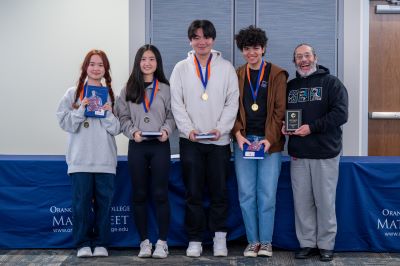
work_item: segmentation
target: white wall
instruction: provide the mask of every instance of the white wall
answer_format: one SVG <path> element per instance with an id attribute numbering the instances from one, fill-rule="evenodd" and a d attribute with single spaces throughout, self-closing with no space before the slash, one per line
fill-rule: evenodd
<path id="1" fill-rule="evenodd" d="M 128 77 L 136 50 L 145 43 L 145 0 L 7 0 L 0 0 L 0 87 L 2 107 L 0 111 L 0 154 L 64 154 L 66 139 L 66 135 L 58 126 L 55 116 L 55 111 L 59 100 L 67 88 L 74 85 L 78 77 L 80 64 L 88 50 L 95 48 L 104 50 L 109 57 L 111 64 L 114 90 L 118 94 Z M 368 28 L 369 0 L 344 0 L 344 20 L 343 81 L 349 92 L 350 107 L 349 112 L 349 121 L 344 127 L 344 155 L 367 155 L 368 65 Z M 127 154 L 127 139 L 120 134 L 117 138 L 119 154 Z"/>
<path id="2" fill-rule="evenodd" d="M 59 128 L 55 115 L 56 108 L 60 99 L 68 87 L 75 85 L 80 73 L 79 69 L 84 57 L 89 50 L 94 48 L 104 50 L 110 59 L 114 89 L 118 93 L 128 77 L 129 65 L 129 11 L 128 0 L 63 0 L 59 1 L 49 0 L 0 0 L 0 85 L 2 105 L 0 111 L 0 154 L 65 154 L 66 134 Z"/>
<path id="3" fill-rule="evenodd" d="M 369 0 L 352 0 L 350 1 L 344 0 L 344 33 L 343 31 L 344 46 L 343 65 L 344 63 L 343 76 L 343 82 L 347 89 L 349 94 L 349 119 L 347 123 L 344 127 L 343 150 L 344 155 L 368 155 L 368 89 L 369 35 Z"/>

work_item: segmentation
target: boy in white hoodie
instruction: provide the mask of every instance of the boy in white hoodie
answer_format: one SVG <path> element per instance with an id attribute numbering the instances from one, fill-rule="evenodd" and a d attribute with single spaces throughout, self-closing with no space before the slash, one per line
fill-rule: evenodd
<path id="1" fill-rule="evenodd" d="M 226 180 L 229 168 L 230 152 L 230 133 L 237 115 L 239 93 L 237 76 L 234 68 L 230 62 L 222 58 L 221 53 L 212 49 L 216 36 L 215 26 L 209 20 L 194 20 L 188 28 L 188 37 L 193 50 L 189 52 L 187 58 L 177 63 L 172 73 L 170 81 L 171 93 L 171 107 L 180 135 L 180 155 L 183 177 L 186 188 L 186 213 L 185 222 L 190 244 L 185 255 L 192 257 L 200 257 L 202 250 L 202 240 L 206 225 L 206 216 L 203 207 L 203 190 L 206 185 L 210 198 L 209 220 L 208 224 L 211 232 L 215 232 L 214 243 L 214 256 L 227 256 L 226 239 L 227 196 L 226 187 Z"/>

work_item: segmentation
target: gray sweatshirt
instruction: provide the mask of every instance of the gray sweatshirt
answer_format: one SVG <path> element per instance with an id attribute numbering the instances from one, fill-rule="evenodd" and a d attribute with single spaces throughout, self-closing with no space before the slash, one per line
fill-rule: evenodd
<path id="1" fill-rule="evenodd" d="M 60 126 L 64 131 L 68 132 L 68 138 L 66 158 L 68 166 L 68 174 L 77 172 L 108 173 L 116 174 L 117 158 L 117 149 L 114 136 L 120 134 L 120 124 L 118 120 L 111 111 L 106 111 L 106 118 L 99 118 L 85 117 L 84 113 L 85 109 L 82 104 L 78 109 L 73 109 L 72 106 L 74 99 L 76 86 L 68 89 L 59 104 L 56 115 Z M 84 127 L 84 121 L 88 122 L 89 127 Z M 81 104 L 80 99 L 76 104 Z"/>
<path id="2" fill-rule="evenodd" d="M 171 89 L 171 101 L 172 111 L 181 137 L 188 139 L 191 131 L 196 130 L 202 133 L 206 133 L 216 128 L 221 134 L 219 141 L 202 140 L 198 142 L 206 144 L 225 145 L 229 144 L 230 140 L 230 132 L 233 127 L 238 111 L 239 99 L 238 79 L 234 68 L 230 62 L 222 58 L 221 53 L 212 49 L 211 72 L 210 77 L 206 88 L 206 92 L 209 96 L 207 101 L 202 100 L 201 96 L 204 92 L 204 88 L 201 81 L 196 73 L 196 67 L 194 61 L 194 51 L 189 52 L 187 59 L 178 62 L 174 68 L 170 79 Z"/>
<path id="3" fill-rule="evenodd" d="M 157 131 L 166 130 L 170 136 L 175 127 L 175 122 L 171 110 L 170 87 L 166 84 L 159 82 L 159 88 L 157 93 L 153 100 L 152 104 L 148 113 L 144 112 L 143 104 L 138 104 L 126 101 L 126 88 L 123 89 L 118 97 L 116 106 L 117 114 L 120 120 L 121 126 L 121 130 L 126 137 L 133 140 L 133 133 L 137 131 Z M 146 89 L 146 94 L 149 100 L 150 99 L 152 88 L 152 83 Z"/>

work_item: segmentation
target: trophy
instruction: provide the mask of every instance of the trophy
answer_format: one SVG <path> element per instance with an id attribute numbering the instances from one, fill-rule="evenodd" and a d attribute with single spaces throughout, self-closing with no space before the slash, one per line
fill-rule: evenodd
<path id="1" fill-rule="evenodd" d="M 286 131 L 288 132 L 292 132 L 298 129 L 302 124 L 302 110 L 300 109 L 288 109 L 290 110 L 286 110 L 285 117 L 285 121 Z"/>

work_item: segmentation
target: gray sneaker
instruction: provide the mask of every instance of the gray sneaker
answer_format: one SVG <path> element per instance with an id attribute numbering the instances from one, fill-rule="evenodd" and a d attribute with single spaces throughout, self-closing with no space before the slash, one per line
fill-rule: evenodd
<path id="1" fill-rule="evenodd" d="M 245 257 L 257 257 L 259 249 L 260 249 L 260 243 L 249 243 L 243 253 Z"/>
<path id="2" fill-rule="evenodd" d="M 262 243 L 261 242 L 260 248 L 258 252 L 258 256 L 266 256 L 271 257 L 273 252 L 272 251 L 272 247 L 271 243 L 266 243 L 268 244 Z"/>

